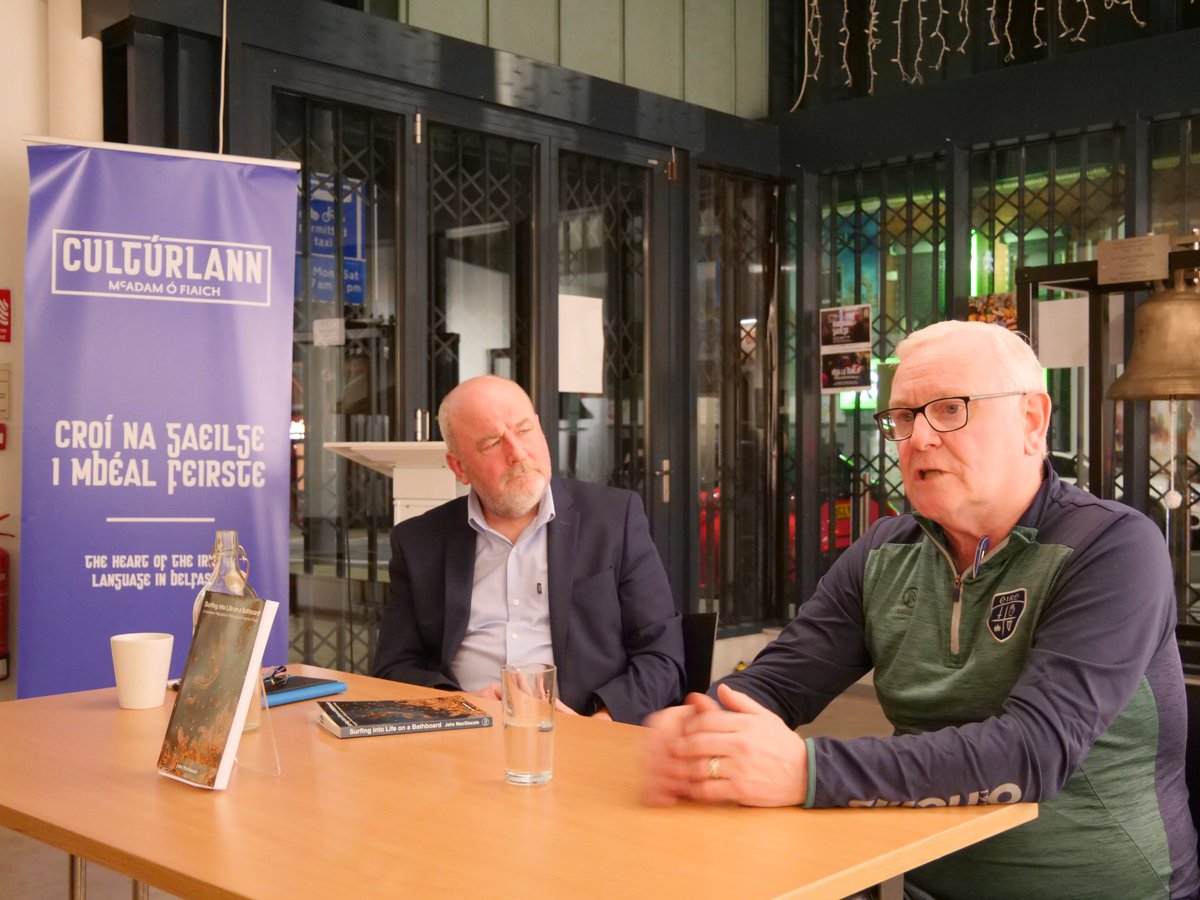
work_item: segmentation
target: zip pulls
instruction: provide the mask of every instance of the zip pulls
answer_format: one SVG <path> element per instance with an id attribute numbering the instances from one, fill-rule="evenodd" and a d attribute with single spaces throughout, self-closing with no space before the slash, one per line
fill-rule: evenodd
<path id="1" fill-rule="evenodd" d="M 990 542 L 988 535 L 981 537 L 977 546 L 972 565 L 960 573 L 955 562 L 948 549 L 936 537 L 923 522 L 919 522 L 921 528 L 946 561 L 951 571 L 954 582 L 954 592 L 950 625 L 950 652 L 953 657 L 959 656 L 961 644 L 960 636 L 963 583 L 966 576 L 969 572 L 973 581 L 977 577 L 980 567 L 987 553 Z"/>
<path id="2" fill-rule="evenodd" d="M 980 566 L 986 554 L 990 542 L 988 536 L 984 534 L 981 538 L 977 546 L 972 567 L 972 580 L 977 579 Z"/>
<path id="3" fill-rule="evenodd" d="M 955 575 L 955 593 L 952 605 L 952 612 L 950 626 L 950 652 L 953 657 L 958 657 L 960 650 L 960 635 L 963 586 L 963 575 Z"/>

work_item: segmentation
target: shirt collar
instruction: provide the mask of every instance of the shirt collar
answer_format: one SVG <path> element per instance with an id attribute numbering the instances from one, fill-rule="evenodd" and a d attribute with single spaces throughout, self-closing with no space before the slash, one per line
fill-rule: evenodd
<path id="1" fill-rule="evenodd" d="M 490 527 L 485 518 L 481 502 L 475 489 L 471 486 L 468 496 L 468 522 L 471 528 L 480 534 L 499 534 Z M 548 482 L 539 504 L 537 513 L 531 525 L 534 533 L 555 518 L 555 507 L 553 493 Z"/>

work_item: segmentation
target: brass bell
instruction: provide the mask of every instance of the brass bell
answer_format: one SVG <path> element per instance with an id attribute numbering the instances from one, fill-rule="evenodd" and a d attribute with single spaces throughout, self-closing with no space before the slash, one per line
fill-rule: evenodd
<path id="1" fill-rule="evenodd" d="M 1130 356 L 1123 373 L 1108 389 L 1106 398 L 1114 400 L 1141 400 L 1163 398 L 1200 399 L 1200 288 L 1185 283 L 1183 270 L 1176 270 L 1174 287 L 1156 291 L 1136 309 L 1134 338 Z"/>

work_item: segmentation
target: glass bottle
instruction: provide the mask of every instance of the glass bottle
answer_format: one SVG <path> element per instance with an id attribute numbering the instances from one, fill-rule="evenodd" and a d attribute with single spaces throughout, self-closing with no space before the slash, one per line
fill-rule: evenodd
<path id="1" fill-rule="evenodd" d="M 213 568 L 208 580 L 200 589 L 195 600 L 193 610 L 193 633 L 197 624 L 205 593 L 210 592 L 254 598 L 260 597 L 247 580 L 249 572 L 249 561 L 244 549 L 239 543 L 237 530 L 217 530 L 210 557 Z M 250 704 L 242 733 L 251 733 L 261 726 L 262 708 L 266 703 L 262 680 L 258 679 L 256 693 Z M 245 562 L 245 571 L 240 565 Z"/>

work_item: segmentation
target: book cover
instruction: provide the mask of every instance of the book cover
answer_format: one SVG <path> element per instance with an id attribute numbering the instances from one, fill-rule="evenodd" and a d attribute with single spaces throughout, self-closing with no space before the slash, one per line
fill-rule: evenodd
<path id="1" fill-rule="evenodd" d="M 286 704 L 335 694 L 347 690 L 346 683 L 339 680 L 306 676 L 288 675 L 285 682 L 273 682 L 268 679 L 265 683 L 265 691 L 268 708 Z"/>
<path id="2" fill-rule="evenodd" d="M 359 737 L 439 730 L 491 727 L 493 717 L 458 694 L 407 701 L 393 700 L 348 701 L 317 701 L 322 712 L 318 723 L 340 738 Z"/>
<path id="3" fill-rule="evenodd" d="M 261 678 L 261 660 L 278 605 L 275 601 L 210 592 L 206 593 L 158 761 L 159 774 L 209 789 L 224 789 L 228 783 L 249 705 L 254 699 L 255 682 Z"/>

